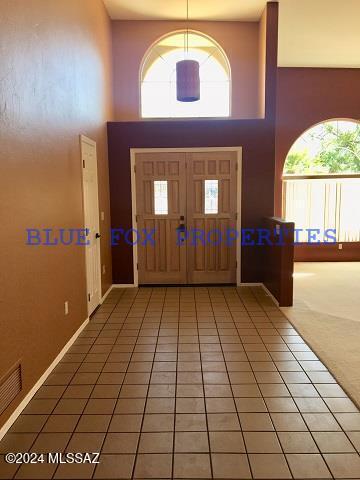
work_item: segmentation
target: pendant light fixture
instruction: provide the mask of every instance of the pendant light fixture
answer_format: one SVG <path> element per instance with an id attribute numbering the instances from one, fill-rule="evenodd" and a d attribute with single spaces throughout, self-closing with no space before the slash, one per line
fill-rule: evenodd
<path id="1" fill-rule="evenodd" d="M 177 96 L 177 100 L 181 102 L 194 102 L 200 100 L 200 78 L 199 71 L 200 65 L 196 60 L 186 59 L 185 59 L 176 63 L 176 76 Z M 187 27 L 184 40 L 184 50 L 185 58 L 188 54 L 189 48 L 189 30 L 188 26 L 189 22 L 189 0 L 187 0 L 187 13 L 186 17 L 187 21 Z"/>

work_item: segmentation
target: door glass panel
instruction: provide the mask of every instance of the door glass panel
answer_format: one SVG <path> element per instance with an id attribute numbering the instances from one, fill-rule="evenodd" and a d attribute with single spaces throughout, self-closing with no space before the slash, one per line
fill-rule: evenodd
<path id="1" fill-rule="evenodd" d="M 218 196 L 219 192 L 218 185 L 218 180 L 205 180 L 205 189 L 204 187 L 205 195 L 205 214 L 217 214 L 218 212 Z"/>
<path id="2" fill-rule="evenodd" d="M 154 181 L 154 210 L 155 215 L 168 215 L 168 181 Z"/>

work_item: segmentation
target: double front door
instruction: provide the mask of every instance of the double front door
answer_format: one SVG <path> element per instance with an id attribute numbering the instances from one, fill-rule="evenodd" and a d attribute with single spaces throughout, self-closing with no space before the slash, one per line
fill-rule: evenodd
<path id="1" fill-rule="evenodd" d="M 139 284 L 177 284 L 236 283 L 237 205 L 237 151 L 216 151 L 208 152 L 143 152 L 135 154 L 136 201 L 138 263 L 138 272 Z"/>

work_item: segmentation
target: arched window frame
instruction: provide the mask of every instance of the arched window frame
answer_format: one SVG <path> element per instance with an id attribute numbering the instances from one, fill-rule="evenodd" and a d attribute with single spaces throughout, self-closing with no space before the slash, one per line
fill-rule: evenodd
<path id="1" fill-rule="evenodd" d="M 294 146 L 300 139 L 311 131 L 315 128 L 321 125 L 334 122 L 346 122 L 354 124 L 360 125 L 360 120 L 355 118 L 347 117 L 331 117 L 317 122 L 313 124 L 300 133 L 292 143 L 291 146 L 287 152 L 283 165 L 282 173 L 282 177 L 288 177 L 292 175 L 297 176 L 309 176 L 307 175 L 315 176 L 328 175 L 332 175 L 332 174 L 323 174 L 319 173 L 319 174 L 314 173 L 304 174 L 303 175 L 298 173 L 292 174 L 285 173 L 286 165 L 288 157 L 292 150 Z M 358 174 L 353 172 L 354 173 L 348 173 L 348 175 L 356 175 Z M 347 175 L 345 171 L 344 173 L 339 173 L 338 174 Z M 334 173 L 335 176 L 337 173 Z"/>
<path id="2" fill-rule="evenodd" d="M 337 243 L 360 242 L 360 216 L 357 210 L 353 211 L 351 206 L 359 204 L 359 190 L 360 173 L 353 171 L 320 172 L 286 173 L 287 161 L 296 143 L 305 135 L 315 128 L 321 125 L 336 122 L 344 122 L 360 126 L 360 120 L 352 118 L 329 118 L 312 125 L 301 133 L 292 144 L 285 158 L 282 175 L 282 215 L 288 221 L 294 221 L 297 229 L 300 225 L 300 242 L 308 243 L 307 234 L 308 229 L 320 228 L 321 236 L 329 227 L 332 232 Z M 325 237 L 320 240 L 326 242 Z M 297 191 L 297 183 L 300 189 Z"/>
<path id="3" fill-rule="evenodd" d="M 147 50 L 141 62 L 139 72 L 139 116 L 144 120 L 157 120 L 161 119 L 174 120 L 180 120 L 209 119 L 213 118 L 220 119 L 229 119 L 232 115 L 232 75 L 230 62 L 228 56 L 222 46 L 212 37 L 200 31 L 192 29 L 179 29 L 166 33 L 153 42 Z M 226 116 L 187 116 L 183 117 L 179 116 L 168 116 L 164 117 L 160 116 L 143 116 L 142 109 L 142 85 L 144 77 L 144 71 L 152 67 L 149 66 L 149 58 L 151 57 L 152 53 L 158 44 L 168 37 L 180 34 L 186 35 L 187 33 L 197 35 L 203 37 L 212 43 L 219 52 L 221 56 L 224 70 L 228 76 L 229 88 L 228 110 L 229 114 Z"/>

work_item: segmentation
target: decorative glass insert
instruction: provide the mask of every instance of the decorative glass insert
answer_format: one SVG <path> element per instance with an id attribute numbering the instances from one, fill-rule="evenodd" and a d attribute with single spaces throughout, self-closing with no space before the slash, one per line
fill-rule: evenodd
<path id="1" fill-rule="evenodd" d="M 168 215 L 168 181 L 154 181 L 154 209 L 155 215 Z"/>
<path id="2" fill-rule="evenodd" d="M 217 214 L 218 212 L 218 195 L 219 193 L 218 180 L 205 180 L 205 214 Z"/>

